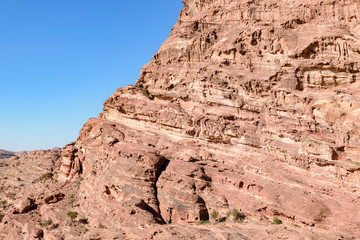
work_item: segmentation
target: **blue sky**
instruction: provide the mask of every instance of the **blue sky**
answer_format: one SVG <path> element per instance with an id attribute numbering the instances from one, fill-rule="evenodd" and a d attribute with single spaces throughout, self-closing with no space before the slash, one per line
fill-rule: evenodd
<path id="1" fill-rule="evenodd" d="M 0 1 L 0 149 L 16 151 L 25 150 L 47 149 L 55 147 L 61 147 L 70 142 L 75 141 L 82 126 L 89 117 L 97 117 L 102 110 L 103 103 L 117 88 L 136 83 L 141 67 L 149 61 L 169 35 L 182 7 L 181 0 L 141 0 L 133 1 L 111 0 L 11 0 L 9 1 Z"/>

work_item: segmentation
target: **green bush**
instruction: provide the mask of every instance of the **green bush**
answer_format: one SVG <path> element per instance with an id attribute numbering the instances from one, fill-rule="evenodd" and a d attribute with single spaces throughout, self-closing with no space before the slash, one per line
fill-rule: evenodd
<path id="1" fill-rule="evenodd" d="M 245 215 L 241 212 L 240 212 L 236 209 L 234 207 L 234 209 L 228 212 L 227 211 L 226 218 L 235 222 L 243 222 L 245 219 Z"/>
<path id="2" fill-rule="evenodd" d="M 51 219 L 47 219 L 49 220 L 44 221 L 40 224 L 42 227 L 46 227 L 52 224 L 52 220 Z"/>
<path id="3" fill-rule="evenodd" d="M 202 220 L 197 223 L 201 225 L 209 224 L 211 222 L 208 220 Z"/>
<path id="4" fill-rule="evenodd" d="M 275 216 L 273 219 L 272 224 L 282 224 L 282 220 L 281 220 L 277 217 Z"/>
<path id="5" fill-rule="evenodd" d="M 98 226 L 98 228 L 105 229 L 103 228 L 107 228 L 105 226 L 100 223 Z"/>
<path id="6" fill-rule="evenodd" d="M 53 175 L 53 173 L 51 172 L 47 172 L 49 173 L 46 173 L 41 176 L 37 179 L 33 181 L 33 183 L 45 181 L 51 179 L 52 179 Z"/>
<path id="7" fill-rule="evenodd" d="M 153 97 L 148 90 L 148 89 L 149 88 L 145 87 L 143 88 L 142 89 L 142 94 L 150 100 L 153 100 Z"/>
<path id="8" fill-rule="evenodd" d="M 213 219 L 217 219 L 219 215 L 219 213 L 214 209 L 211 213 L 210 215 Z"/>
<path id="9" fill-rule="evenodd" d="M 69 211 L 67 214 L 72 220 L 76 218 L 78 214 L 78 213 L 74 211 L 75 212 Z"/>
<path id="10" fill-rule="evenodd" d="M 2 213 L 0 213 L 0 223 L 1 223 L 3 218 L 4 218 L 5 215 Z"/>
<path id="11" fill-rule="evenodd" d="M 13 200 L 15 199 L 16 193 L 11 192 L 7 194 L 7 197 Z"/>

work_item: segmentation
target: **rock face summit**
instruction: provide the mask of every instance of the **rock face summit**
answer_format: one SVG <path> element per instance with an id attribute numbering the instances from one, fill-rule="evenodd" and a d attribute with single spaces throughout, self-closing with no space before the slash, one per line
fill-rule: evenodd
<path id="1" fill-rule="evenodd" d="M 16 209 L 18 203 L 10 204 L 0 226 L 2 236 L 6 239 L 30 239 L 34 238 L 57 239 L 360 239 L 360 65 L 360 1 L 356 0 L 267 0 L 186 0 L 177 22 L 168 38 L 150 62 L 142 68 L 140 77 L 135 85 L 118 89 L 105 103 L 99 118 L 89 119 L 80 132 L 77 141 L 66 146 L 56 164 L 55 174 L 44 191 L 41 181 L 23 190 L 18 201 L 32 200 L 44 219 L 52 221 L 46 226 L 30 212 L 21 214 Z M 73 218 L 66 216 L 69 210 L 78 215 Z"/>

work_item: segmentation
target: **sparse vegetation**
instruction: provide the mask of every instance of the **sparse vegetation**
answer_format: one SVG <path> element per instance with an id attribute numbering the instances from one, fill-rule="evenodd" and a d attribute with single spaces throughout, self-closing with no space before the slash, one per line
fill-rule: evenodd
<path id="1" fill-rule="evenodd" d="M 245 219 L 245 215 L 241 212 L 240 212 L 236 209 L 234 207 L 234 209 L 228 212 L 227 211 L 226 218 L 227 220 L 231 220 L 235 222 L 243 222 Z"/>
<path id="2" fill-rule="evenodd" d="M 39 224 L 43 227 L 46 227 L 52 224 L 52 222 L 53 224 L 52 219 L 47 219 L 49 220 L 46 220 L 40 223 L 42 224 Z"/>
<path id="3" fill-rule="evenodd" d="M 7 194 L 7 197 L 13 200 L 15 199 L 16 193 L 11 192 Z"/>
<path id="4" fill-rule="evenodd" d="M 90 230 L 83 225 L 79 225 L 81 226 L 78 226 L 77 231 L 78 229 L 78 236 L 80 236 L 85 233 L 89 231 Z"/>
<path id="5" fill-rule="evenodd" d="M 6 200 L 2 200 L 1 202 L 0 200 L 0 207 L 5 206 L 7 205 L 7 201 Z"/>
<path id="6" fill-rule="evenodd" d="M 79 187 L 81 183 L 83 180 L 83 178 L 81 177 L 79 178 L 74 182 L 75 186 Z"/>
<path id="7" fill-rule="evenodd" d="M 300 184 L 304 184 L 305 183 L 297 179 L 294 179 L 295 182 Z"/>
<path id="8" fill-rule="evenodd" d="M 78 213 L 76 211 L 72 212 L 74 211 L 70 211 L 66 214 L 73 220 L 77 217 Z"/>
<path id="9" fill-rule="evenodd" d="M 209 224 L 211 222 L 208 220 L 202 220 L 197 223 L 201 225 Z"/>
<path id="10" fill-rule="evenodd" d="M 52 179 L 53 175 L 53 173 L 51 172 L 47 172 L 49 173 L 46 173 L 41 176 L 37 179 L 34 180 L 33 183 L 46 181 L 47 180 Z"/>
<path id="11" fill-rule="evenodd" d="M 172 156 L 165 156 L 166 159 L 170 161 L 174 159 Z"/>
<path id="12" fill-rule="evenodd" d="M 282 220 L 281 220 L 277 217 L 275 216 L 273 219 L 272 224 L 278 224 L 276 225 L 281 224 L 282 224 Z"/>
<path id="13" fill-rule="evenodd" d="M 243 172 L 245 171 L 244 167 L 241 167 L 237 165 L 235 165 L 235 168 L 238 169 Z"/>
<path id="14" fill-rule="evenodd" d="M 107 228 L 105 226 L 100 223 L 98 226 L 98 228 L 102 229 Z"/>
<path id="15" fill-rule="evenodd" d="M 5 215 L 2 213 L 0 213 L 0 223 L 1 223 L 3 218 L 4 218 Z"/>
<path id="16" fill-rule="evenodd" d="M 75 201 L 74 195 L 73 194 L 70 196 L 69 205 L 73 206 L 73 205 Z"/>
<path id="17" fill-rule="evenodd" d="M 256 12 L 256 7 L 252 7 L 254 8 L 250 8 L 249 13 L 249 14 L 251 18 L 255 18 Z"/>
<path id="18" fill-rule="evenodd" d="M 74 197 L 73 199 L 72 197 L 69 201 L 69 205 L 73 206 L 73 205 L 75 201 Z"/>
<path id="19" fill-rule="evenodd" d="M 142 94 L 150 100 L 153 100 L 153 97 L 148 90 L 148 88 L 147 87 L 143 87 L 142 90 Z"/>
<path id="20" fill-rule="evenodd" d="M 352 163 L 358 166 L 360 166 L 360 162 L 353 161 L 349 159 L 347 159 L 347 161 Z"/>
<path id="21" fill-rule="evenodd" d="M 219 213 L 214 209 L 211 213 L 210 215 L 212 219 L 217 219 L 219 217 Z"/>

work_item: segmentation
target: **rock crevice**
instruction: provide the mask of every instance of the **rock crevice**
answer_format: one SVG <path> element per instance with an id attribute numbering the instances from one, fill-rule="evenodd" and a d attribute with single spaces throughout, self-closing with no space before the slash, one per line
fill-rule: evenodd
<path id="1" fill-rule="evenodd" d="M 166 223 L 161 213 L 161 209 L 160 204 L 161 204 L 158 197 L 158 188 L 157 183 L 159 179 L 160 178 L 162 173 L 166 171 L 166 169 L 168 166 L 170 162 L 170 160 L 165 158 L 164 162 L 161 167 L 157 170 L 155 182 L 154 180 L 154 191 L 156 200 L 158 204 L 158 214 L 160 215 L 162 222 L 162 223 Z M 171 221 L 170 222 L 171 224 Z"/>

